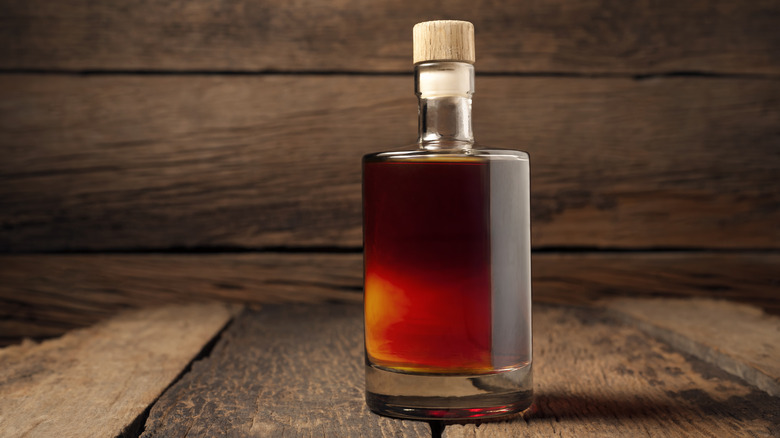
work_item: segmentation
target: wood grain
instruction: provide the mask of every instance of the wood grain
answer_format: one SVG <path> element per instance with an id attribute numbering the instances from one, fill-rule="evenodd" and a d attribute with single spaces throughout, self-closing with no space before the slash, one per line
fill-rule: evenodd
<path id="1" fill-rule="evenodd" d="M 727 302 L 704 299 L 681 300 L 669 299 L 643 299 L 622 298 L 606 301 L 603 305 L 628 322 L 633 324 L 643 331 L 670 344 L 676 348 L 715 365 L 776 397 L 780 395 L 780 318 L 765 315 L 759 308 Z"/>
<path id="2" fill-rule="evenodd" d="M 59 335 L 70 328 L 88 325 L 127 308 L 206 300 L 219 300 L 248 303 L 350 301 L 359 303 L 362 298 L 362 254 L 344 254 L 244 253 L 238 254 L 10 255 L 0 256 L 0 343 L 18 342 L 21 337 L 42 337 Z M 780 298 L 777 293 L 780 254 L 772 253 L 583 253 L 565 254 L 549 253 L 533 254 L 533 300 L 540 302 L 587 306 L 602 298 L 619 297 L 695 297 L 728 299 L 752 304 L 775 314 L 780 314 Z"/>
<path id="3" fill-rule="evenodd" d="M 258 312 L 248 312 L 242 315 L 225 331 L 209 357 L 193 364 L 192 370 L 166 392 L 152 408 L 142 437 L 205 437 L 220 436 L 243 437 L 255 436 L 294 437 L 300 436 L 411 437 L 431 436 L 427 423 L 387 419 L 371 414 L 363 401 L 362 306 L 329 304 L 325 306 L 281 307 L 266 306 Z"/>
<path id="4" fill-rule="evenodd" d="M 38 337 L 57 335 L 72 327 L 88 325 L 126 308 L 208 300 L 219 300 L 250 303 L 347 301 L 358 302 L 362 300 L 362 256 L 358 254 L 269 254 L 146 255 L 56 255 L 0 256 L 0 294 L 3 298 L 0 307 L 0 341 L 8 342 L 12 338 L 21 336 Z"/>
<path id="5" fill-rule="evenodd" d="M 465 425 L 447 425 L 444 430 L 445 437 L 474 436 L 605 436 L 772 436 L 780 430 L 780 400 L 749 386 L 705 362 L 678 353 L 635 328 L 605 318 L 599 310 L 537 306 L 534 311 L 535 347 L 535 397 L 538 410 L 525 418 Z M 245 312 L 225 332 L 209 357 L 195 363 L 190 371 L 161 397 L 152 409 L 142 437 L 213 436 L 301 436 L 315 434 L 329 436 L 423 436 L 427 431 L 426 423 L 388 419 L 368 413 L 363 400 L 362 312 L 360 306 L 331 304 L 326 306 L 280 306 Z"/>
<path id="6" fill-rule="evenodd" d="M 142 414 L 228 322 L 237 309 L 221 304 L 202 304 L 149 309 L 128 313 L 91 328 L 71 332 L 61 338 L 37 344 L 29 343 L 0 350 L 0 435 L 4 437 L 96 437 L 137 436 L 138 430 L 130 430 L 143 424 Z"/>
<path id="7" fill-rule="evenodd" d="M 623 297 L 714 298 L 738 301 L 761 308 L 772 314 L 780 314 L 780 297 L 777 292 L 779 279 L 780 255 L 774 252 L 744 252 L 730 253 L 687 252 L 587 253 L 534 254 L 532 258 L 534 297 L 547 302 L 574 305 L 590 305 L 601 298 Z"/>
<path id="8" fill-rule="evenodd" d="M 604 72 L 637 73 L 680 71 L 777 74 L 780 70 L 780 32 L 777 25 L 778 3 L 772 0 L 659 1 L 640 3 L 611 0 L 559 0 L 540 2 L 501 2 L 493 0 L 434 2 L 360 1 L 356 0 L 299 2 L 200 0 L 181 2 L 161 2 L 156 0 L 99 2 L 84 0 L 5 1 L 0 30 L 0 69 L 211 70 L 258 71 L 411 71 L 412 26 L 419 21 L 467 16 L 476 26 L 478 70 L 483 71 L 524 72 Z"/>
<path id="9" fill-rule="evenodd" d="M 752 387 L 711 365 L 673 350 L 633 327 L 620 325 L 599 316 L 598 311 L 536 306 L 534 313 L 534 371 L 536 412 L 523 418 L 479 424 L 449 425 L 444 430 L 444 438 L 521 436 L 528 437 L 645 437 L 713 437 L 776 436 L 780 431 L 780 400 Z"/>
<path id="10" fill-rule="evenodd" d="M 89 76 L 5 75 L 0 82 L 0 251 L 34 251 L 190 248 L 194 247 L 361 246 L 360 155 L 372 151 L 395 148 L 414 142 L 416 119 L 411 77 L 375 76 Z M 478 77 L 475 105 L 475 134 L 484 144 L 525 149 L 531 153 L 533 236 L 534 246 L 761 248 L 780 248 L 780 194 L 775 175 L 780 165 L 780 87 L 778 81 L 711 78 L 620 79 L 499 77 Z"/>

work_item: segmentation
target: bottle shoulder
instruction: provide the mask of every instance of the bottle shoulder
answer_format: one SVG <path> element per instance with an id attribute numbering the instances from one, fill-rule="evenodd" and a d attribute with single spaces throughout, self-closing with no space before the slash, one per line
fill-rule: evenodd
<path id="1" fill-rule="evenodd" d="M 363 157 L 363 162 L 468 162 L 501 161 L 529 161 L 529 154 L 523 151 L 508 149 L 475 147 L 467 150 L 461 149 L 449 149 L 429 150 L 417 148 L 418 149 L 399 150 L 371 153 Z"/>

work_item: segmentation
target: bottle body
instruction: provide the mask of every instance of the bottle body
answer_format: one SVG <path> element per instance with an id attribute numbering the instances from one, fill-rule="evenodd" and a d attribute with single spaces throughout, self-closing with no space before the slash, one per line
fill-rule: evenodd
<path id="1" fill-rule="evenodd" d="M 363 158 L 366 383 L 367 403 L 374 412 L 406 418 L 471 418 L 503 415 L 524 410 L 531 404 L 532 382 L 529 181 L 528 156 L 524 152 L 470 147 L 371 154 Z"/>

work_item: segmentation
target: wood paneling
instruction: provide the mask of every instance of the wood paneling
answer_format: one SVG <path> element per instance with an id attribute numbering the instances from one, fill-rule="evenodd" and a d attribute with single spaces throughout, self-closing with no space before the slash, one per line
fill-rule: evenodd
<path id="1" fill-rule="evenodd" d="M 706 295 L 752 302 L 780 314 L 777 294 L 780 239 L 780 146 L 780 31 L 777 0 L 712 0 L 635 2 L 600 0 L 513 2 L 491 0 L 428 2 L 303 0 L 295 2 L 204 0 L 178 1 L 8 0 L 0 17 L 0 164 L 0 324 L 0 342 L 55 335 L 96 321 L 125 308 L 206 299 L 259 303 L 282 301 L 361 300 L 361 258 L 356 252 L 361 244 L 360 155 L 413 143 L 417 132 L 412 76 L 380 73 L 411 72 L 411 28 L 418 21 L 447 17 L 473 20 L 477 34 L 477 72 L 499 74 L 477 77 L 474 131 L 483 144 L 528 150 L 532 158 L 533 246 L 564 251 L 534 255 L 535 298 L 547 302 L 586 304 L 608 295 Z M 700 249 L 772 250 L 764 252 L 564 252 L 576 247 L 655 250 Z M 11 255 L 7 253 L 96 251 L 90 255 Z M 226 252 L 185 254 L 192 248 Z M 100 254 L 113 249 L 140 254 Z M 246 249 L 283 252 L 229 253 Z M 283 253 L 287 248 L 321 253 Z M 176 254 L 143 254 L 174 249 Z"/>
<path id="2" fill-rule="evenodd" d="M 411 77 L 361 76 L 128 76 L 5 75 L 0 82 L 0 130 L 3 139 L 0 166 L 0 251 L 33 251 L 188 248 L 192 247 L 361 246 L 360 155 L 414 142 L 416 119 Z M 531 152 L 533 238 L 534 246 L 780 248 L 780 192 L 775 174 L 780 166 L 780 89 L 778 81 L 707 78 L 632 79 L 478 77 L 474 132 L 484 144 L 523 149 Z"/>
<path id="3" fill-rule="evenodd" d="M 0 343 L 13 342 L 24 336 L 41 337 L 58 335 L 70 328 L 88 325 L 123 309 L 193 301 L 216 300 L 249 303 L 349 301 L 362 301 L 362 255 L 358 254 L 229 253 L 225 254 L 49 255 L 0 255 Z M 588 305 L 605 297 L 632 296 L 698 297 L 728 299 L 749 303 L 780 315 L 780 298 L 777 294 L 780 254 L 763 252 L 709 253 L 650 252 L 646 253 L 542 253 L 533 255 L 533 294 L 535 301 L 571 305 Z"/>
<path id="4" fill-rule="evenodd" d="M 411 29 L 416 22 L 430 19 L 463 18 L 474 21 L 477 34 L 477 55 L 479 71 L 524 72 L 605 72 L 638 73 L 680 71 L 777 74 L 780 70 L 780 33 L 777 23 L 777 3 L 773 0 L 743 2 L 738 0 L 629 2 L 618 0 L 568 0 L 510 2 L 493 0 L 416 2 L 343 0 L 335 2 L 308 0 L 295 2 L 204 0 L 169 2 L 156 0 L 97 2 L 85 0 L 5 0 L 0 25 L 0 69 L 49 69 L 295 71 L 409 71 L 411 67 Z"/>
<path id="5" fill-rule="evenodd" d="M 534 254 L 532 258 L 534 297 L 540 301 L 572 305 L 586 305 L 604 297 L 621 296 L 635 297 L 646 296 L 716 298 L 739 301 L 754 305 L 774 314 L 780 314 L 780 297 L 777 293 L 780 254 L 744 251 L 732 253 L 685 252 L 610 253 L 606 252 L 582 253 L 557 253 Z"/>

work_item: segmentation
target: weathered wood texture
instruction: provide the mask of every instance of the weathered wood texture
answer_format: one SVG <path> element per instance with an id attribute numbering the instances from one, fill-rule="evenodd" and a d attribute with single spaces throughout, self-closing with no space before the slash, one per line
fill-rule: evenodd
<path id="1" fill-rule="evenodd" d="M 319 302 L 334 300 L 359 302 L 362 298 L 362 254 L 326 254 L 246 253 L 242 254 L 104 255 L 0 255 L 0 343 L 18 342 L 23 336 L 40 337 L 59 335 L 69 328 L 87 325 L 126 308 L 201 300 L 220 300 L 255 303 L 302 301 Z M 777 293 L 778 268 L 780 264 L 780 254 L 756 252 L 752 253 L 581 253 L 567 254 L 545 253 L 533 255 L 533 291 L 536 302 L 588 305 L 601 298 L 617 296 L 715 297 L 750 303 L 780 315 L 780 298 Z"/>
<path id="2" fill-rule="evenodd" d="M 360 155 L 411 143 L 415 137 L 415 102 L 409 77 L 357 76 L 79 76 L 5 75 L 0 82 L 0 128 L 3 158 L 0 162 L 0 251 L 42 251 L 188 247 L 361 246 Z M 775 181 L 780 162 L 780 81 L 704 78 L 625 79 L 485 77 L 478 79 L 474 130 L 485 144 L 527 149 L 532 157 L 533 244 L 539 246 L 780 248 L 780 189 Z"/>
<path id="3" fill-rule="evenodd" d="M 677 352 L 630 326 L 623 326 L 601 318 L 593 311 L 538 307 L 534 311 L 534 371 L 537 412 L 516 420 L 490 423 L 446 426 L 444 438 L 517 436 L 534 437 L 638 437 L 715 437 L 776 436 L 780 435 L 780 400 L 752 387 L 711 365 Z"/>
<path id="4" fill-rule="evenodd" d="M 712 363 L 724 370 L 743 379 L 774 396 L 780 396 L 780 318 L 765 315 L 759 308 L 727 302 L 702 299 L 681 300 L 669 299 L 639 299 L 623 298 L 606 301 L 604 306 L 639 327 L 643 331 L 670 344 L 676 348 Z"/>
<path id="5" fill-rule="evenodd" d="M 558 71 L 639 73 L 673 71 L 692 71 L 777 74 L 780 70 L 780 35 L 777 24 L 778 4 L 773 0 L 742 2 L 738 0 L 632 2 L 604 0 L 513 2 L 489 0 L 436 2 L 360 1 L 312 1 L 300 2 L 201 0 L 183 2 L 133 1 L 94 2 L 85 0 L 21 0 L 5 1 L 0 30 L 0 69 L 60 69 L 277 70 L 409 71 L 411 67 L 411 27 L 418 21 L 448 17 L 466 17 L 475 23 L 477 35 L 477 59 L 481 71 L 542 72 Z"/>
<path id="6" fill-rule="evenodd" d="M 591 310 L 537 306 L 534 313 L 535 343 L 535 388 L 537 411 L 525 418 L 477 425 L 448 425 L 444 436 L 598 436 L 602 437 L 635 436 L 770 436 L 780 434 L 780 398 L 771 397 L 705 362 L 676 352 L 637 329 L 603 317 L 600 310 Z M 209 357 L 195 363 L 189 373 L 167 391 L 152 408 L 142 437 L 215 436 L 308 436 L 312 434 L 331 436 L 420 436 L 428 430 L 425 423 L 385 419 L 368 413 L 363 400 L 363 365 L 361 309 L 358 305 L 264 307 L 258 312 L 246 311 L 227 329 Z"/>
<path id="7" fill-rule="evenodd" d="M 219 436 L 296 437 L 300 436 L 409 437 L 431 436 L 427 423 L 387 419 L 370 413 L 363 402 L 363 378 L 362 307 L 357 305 L 330 305 L 326 306 L 270 307 L 241 315 L 224 333 L 209 357 L 193 364 L 192 370 L 166 392 L 152 408 L 142 437 L 208 437 Z"/>
<path id="8" fill-rule="evenodd" d="M 362 256 L 358 254 L 217 254 L 200 255 L 33 255 L 0 257 L 0 342 L 9 342 L 21 336 L 38 337 L 59 335 L 69 328 L 91 324 L 124 308 L 208 300 L 224 300 L 253 303 L 338 300 L 358 302 L 362 300 Z"/>
<path id="9" fill-rule="evenodd" d="M 137 427 L 142 426 L 144 412 L 225 325 L 238 309 L 221 304 L 201 304 L 151 309 L 129 313 L 93 327 L 69 333 L 61 338 L 37 344 L 29 343 L 0 350 L 0 437 L 114 437 L 123 434 L 137 436 Z"/>

